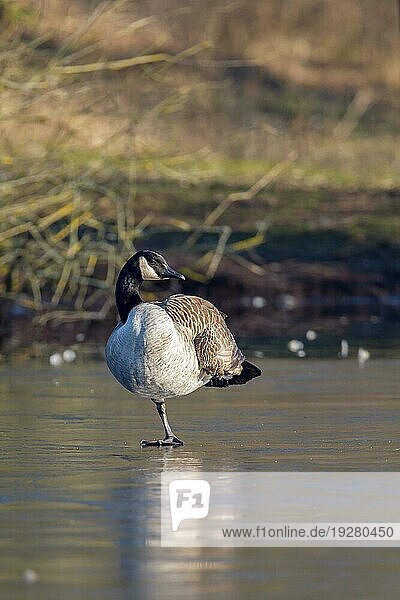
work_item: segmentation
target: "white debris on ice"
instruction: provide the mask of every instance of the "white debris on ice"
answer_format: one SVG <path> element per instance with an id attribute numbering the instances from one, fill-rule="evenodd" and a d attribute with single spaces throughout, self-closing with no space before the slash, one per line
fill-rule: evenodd
<path id="1" fill-rule="evenodd" d="M 360 347 L 358 350 L 358 354 L 357 356 L 359 365 L 361 366 L 365 364 L 368 359 L 370 358 L 370 354 L 368 350 L 365 349 Z"/>
<path id="2" fill-rule="evenodd" d="M 289 351 L 296 353 L 304 349 L 304 345 L 302 341 L 295 339 L 293 339 L 289 341 L 288 346 Z"/>
<path id="3" fill-rule="evenodd" d="M 349 353 L 349 345 L 346 339 L 342 339 L 341 342 L 341 348 L 339 354 L 339 358 L 347 358 Z"/>
<path id="4" fill-rule="evenodd" d="M 63 358 L 61 354 L 59 353 L 53 353 L 49 358 L 49 362 L 51 366 L 60 366 L 63 362 Z"/>
<path id="5" fill-rule="evenodd" d="M 70 349 L 65 349 L 62 356 L 64 361 L 67 363 L 71 363 L 71 362 L 75 361 L 76 357 L 76 353 L 74 350 Z"/>

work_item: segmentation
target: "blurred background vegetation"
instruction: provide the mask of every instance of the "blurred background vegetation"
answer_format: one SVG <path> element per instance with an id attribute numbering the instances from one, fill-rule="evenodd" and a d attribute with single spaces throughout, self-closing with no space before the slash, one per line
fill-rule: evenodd
<path id="1" fill-rule="evenodd" d="M 399 282 L 400 94 L 399 7 L 396 0 L 201 0 L 112 0 L 0 0 L 0 304 L 3 355 L 22 347 L 39 354 L 47 342 L 103 341 L 116 319 L 113 296 L 114 279 L 123 261 L 136 249 L 149 247 L 164 252 L 171 263 L 189 276 L 184 291 L 207 296 L 231 316 L 230 324 L 239 336 L 260 337 L 291 335 L 310 327 L 337 334 L 357 326 L 364 335 L 376 336 L 395 332 L 400 304 Z"/>

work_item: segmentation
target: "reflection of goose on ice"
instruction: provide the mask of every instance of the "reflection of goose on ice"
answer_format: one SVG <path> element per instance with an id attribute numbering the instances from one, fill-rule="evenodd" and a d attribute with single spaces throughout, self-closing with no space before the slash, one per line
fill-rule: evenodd
<path id="1" fill-rule="evenodd" d="M 164 440 L 142 441 L 141 446 L 175 446 L 184 444 L 174 434 L 167 419 L 165 399 L 188 394 L 202 386 L 224 387 L 245 383 L 262 373 L 258 368 L 245 360 L 225 322 L 224 315 L 211 303 L 199 297 L 180 294 L 171 296 L 160 302 L 143 302 L 138 292 L 143 280 L 160 280 L 173 278 L 184 280 L 184 276 L 171 268 L 160 254 L 152 251 L 140 251 L 130 258 L 120 271 L 116 285 L 116 302 L 121 321 L 114 329 L 106 345 L 106 359 L 109 369 L 120 384 L 130 391 L 149 397 L 155 403 L 165 431 Z"/>

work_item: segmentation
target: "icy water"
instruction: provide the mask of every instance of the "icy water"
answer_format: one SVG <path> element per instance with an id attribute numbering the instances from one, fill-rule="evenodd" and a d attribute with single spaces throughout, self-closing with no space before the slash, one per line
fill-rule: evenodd
<path id="1" fill-rule="evenodd" d="M 169 470 L 227 471 L 314 470 L 400 470 L 399 360 L 371 360 L 361 369 L 355 360 L 258 360 L 264 371 L 263 377 L 244 387 L 225 390 L 203 389 L 188 397 L 169 401 L 169 416 L 178 436 L 185 440 L 185 447 L 174 449 L 139 448 L 140 438 L 158 436 L 162 433 L 152 402 L 131 396 L 116 384 L 101 362 L 80 362 L 57 368 L 34 362 L 0 366 L 0 404 L 1 416 L 0 597 L 12 600 L 21 598 L 75 600 L 186 598 L 264 598 L 295 599 L 349 598 L 372 599 L 397 597 L 400 581 L 398 549 L 312 548 L 173 549 L 159 547 L 159 496 L 160 474 Z M 22 576 L 28 568 L 34 571 L 31 584 Z"/>

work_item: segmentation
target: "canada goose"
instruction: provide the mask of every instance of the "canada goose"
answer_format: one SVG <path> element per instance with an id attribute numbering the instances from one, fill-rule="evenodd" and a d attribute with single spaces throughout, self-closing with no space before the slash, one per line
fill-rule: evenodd
<path id="1" fill-rule="evenodd" d="M 155 403 L 165 431 L 164 440 L 141 441 L 141 446 L 178 446 L 184 443 L 173 433 L 166 414 L 165 399 L 188 394 L 202 386 L 224 387 L 244 383 L 262 374 L 258 368 L 245 360 L 225 322 L 225 317 L 213 304 L 199 297 L 180 294 L 173 295 L 160 302 L 142 302 L 139 292 L 143 280 L 163 280 L 173 278 L 184 280 L 184 276 L 171 268 L 160 254 L 147 250 L 136 252 L 120 270 L 115 289 L 116 303 L 121 321 L 115 328 L 108 339 L 105 351 L 107 365 L 118 382 L 129 391 L 149 397 Z"/>

